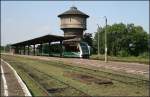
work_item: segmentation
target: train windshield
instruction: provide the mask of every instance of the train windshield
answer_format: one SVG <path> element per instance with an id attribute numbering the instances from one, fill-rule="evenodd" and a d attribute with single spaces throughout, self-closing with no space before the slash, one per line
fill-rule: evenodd
<path id="1" fill-rule="evenodd" d="M 89 54 L 89 51 L 88 46 L 85 42 L 81 42 L 80 44 L 82 51 L 83 54 Z"/>

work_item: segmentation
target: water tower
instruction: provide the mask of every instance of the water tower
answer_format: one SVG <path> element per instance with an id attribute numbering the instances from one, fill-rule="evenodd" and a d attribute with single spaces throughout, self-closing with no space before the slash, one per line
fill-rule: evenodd
<path id="1" fill-rule="evenodd" d="M 65 43 L 69 43 L 73 42 L 77 43 L 80 42 L 83 36 L 84 29 L 85 31 L 86 29 L 86 21 L 89 16 L 86 14 L 78 10 L 77 7 L 73 7 L 75 6 L 71 7 L 68 11 L 66 11 L 63 13 L 57 16 L 61 19 L 61 23 L 60 27 L 61 25 L 61 30 L 65 31 L 64 32 L 64 37 L 75 36 L 75 38 L 73 39 L 67 40 L 63 42 Z"/>

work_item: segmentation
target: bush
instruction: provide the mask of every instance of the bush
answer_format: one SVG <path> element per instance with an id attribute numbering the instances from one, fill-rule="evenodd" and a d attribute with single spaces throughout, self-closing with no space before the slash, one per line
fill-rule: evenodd
<path id="1" fill-rule="evenodd" d="M 141 58 L 148 58 L 149 57 L 149 53 L 147 52 L 143 52 L 145 53 L 142 53 L 138 56 Z"/>
<path id="2" fill-rule="evenodd" d="M 126 57 L 129 56 L 128 52 L 124 50 L 120 50 L 122 51 L 119 51 L 118 55 L 122 57 Z"/>

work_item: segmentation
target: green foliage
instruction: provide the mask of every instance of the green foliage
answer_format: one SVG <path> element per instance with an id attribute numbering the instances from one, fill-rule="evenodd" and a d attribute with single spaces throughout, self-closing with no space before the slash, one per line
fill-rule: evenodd
<path id="1" fill-rule="evenodd" d="M 144 52 L 140 54 L 139 57 L 143 58 L 147 58 L 148 60 L 149 53 L 148 52 Z"/>
<path id="2" fill-rule="evenodd" d="M 144 64 L 149 65 L 149 60 L 148 53 L 144 53 L 143 55 L 145 56 L 142 56 L 142 54 L 137 57 L 136 56 L 132 56 L 128 55 L 126 58 L 124 54 L 124 57 L 119 56 L 121 55 L 115 56 L 108 56 L 108 60 L 111 61 L 125 62 L 130 63 L 131 62 L 132 64 L 132 62 L 136 63 L 140 63 Z M 99 60 L 105 61 L 103 60 L 105 60 L 105 56 L 100 54 L 100 55 L 95 54 L 97 55 L 92 54 L 94 55 L 90 56 L 90 59 Z M 144 55 L 145 54 L 147 55 Z"/>
<path id="3" fill-rule="evenodd" d="M 4 50 L 4 46 L 0 46 L 0 51 L 3 52 Z"/>
<path id="4" fill-rule="evenodd" d="M 119 55 L 124 56 L 132 55 L 133 56 L 140 56 L 138 55 L 144 52 L 147 52 L 148 48 L 148 33 L 145 32 L 141 26 L 134 26 L 134 24 L 128 24 L 126 25 L 122 23 L 118 23 L 120 24 L 113 24 L 112 26 L 108 25 L 106 30 L 106 28 L 107 27 L 101 28 L 99 28 L 96 33 L 94 39 L 94 44 L 95 48 L 97 48 L 98 38 L 98 33 L 99 35 L 99 36 L 100 53 L 103 54 L 104 54 L 104 50 L 105 36 L 104 38 L 105 31 L 107 31 L 107 43 L 108 51 L 108 55 L 112 55 L 117 56 Z"/>
<path id="5" fill-rule="evenodd" d="M 119 50 L 119 56 L 124 57 L 125 57 L 129 56 L 127 52 L 125 50 L 121 50 L 120 52 Z"/>
<path id="6" fill-rule="evenodd" d="M 92 38 L 92 34 L 90 33 L 85 33 L 83 37 L 83 41 L 87 43 L 88 43 L 89 47 L 90 46 L 94 45 L 92 43 L 93 39 Z"/>
<path id="7" fill-rule="evenodd" d="M 5 46 L 1 46 L 0 48 L 1 52 L 6 52 L 4 53 L 10 52 L 11 45 L 10 47 L 11 44 L 8 44 Z"/>

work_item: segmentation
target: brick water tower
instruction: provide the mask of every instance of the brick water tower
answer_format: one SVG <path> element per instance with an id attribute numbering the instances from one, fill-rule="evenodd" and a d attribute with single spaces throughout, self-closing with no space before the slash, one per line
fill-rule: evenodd
<path id="1" fill-rule="evenodd" d="M 84 30 L 86 30 L 86 21 L 89 16 L 86 14 L 78 10 L 77 7 L 73 7 L 75 6 L 71 7 L 68 11 L 66 11 L 63 13 L 57 16 L 61 19 L 61 23 L 60 27 L 61 25 L 61 30 L 65 31 L 64 32 L 64 37 L 75 36 L 75 38 L 73 39 L 67 40 L 63 42 L 66 43 L 73 43 L 71 42 L 75 43 L 79 43 L 82 39 Z"/>

